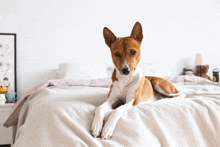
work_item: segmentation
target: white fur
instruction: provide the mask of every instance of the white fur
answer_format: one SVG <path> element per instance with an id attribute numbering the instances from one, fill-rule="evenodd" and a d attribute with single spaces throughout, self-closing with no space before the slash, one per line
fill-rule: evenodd
<path id="1" fill-rule="evenodd" d="M 114 110 L 111 114 L 103 128 L 102 133 L 101 135 L 102 139 L 107 139 L 112 136 L 113 132 L 118 121 L 123 115 L 126 111 L 127 113 L 127 110 L 131 108 L 134 101 L 134 99 L 132 99 L 132 100 L 121 106 Z"/>
<path id="2" fill-rule="evenodd" d="M 134 73 L 127 75 L 121 75 L 118 69 L 116 67 L 116 76 L 118 79 L 118 81 L 114 81 L 113 84 L 112 91 L 110 95 L 110 97 L 117 97 L 121 99 L 124 103 L 129 101 L 134 98 L 133 97 L 137 88 L 139 87 L 140 83 L 141 80 L 144 75 L 140 67 L 138 65 Z"/>
<path id="3" fill-rule="evenodd" d="M 154 89 L 160 93 L 166 96 L 177 96 L 178 94 L 179 93 L 175 94 L 174 93 L 172 94 L 168 94 L 159 86 L 158 81 L 155 86 L 154 84 Z"/>
<path id="4" fill-rule="evenodd" d="M 125 68 L 129 68 L 128 63 L 127 65 L 127 61 L 126 58 L 122 67 Z"/>
<path id="5" fill-rule="evenodd" d="M 138 65 L 134 73 L 127 75 L 121 75 L 117 68 L 116 69 L 116 76 L 118 80 L 113 82 L 113 86 L 109 97 L 106 102 L 105 102 L 96 109 L 95 114 L 95 115 L 91 130 L 94 137 L 100 136 L 100 132 L 103 139 L 107 139 L 112 136 L 115 127 L 118 121 L 121 117 L 127 110 L 131 108 L 134 101 L 134 97 L 136 89 L 139 87 L 141 79 L 144 76 L 142 71 Z M 112 108 L 112 104 L 119 100 L 122 100 L 125 104 L 121 106 L 114 110 Z M 102 130 L 103 123 L 103 119 L 107 118 L 109 116 L 108 120 Z"/>

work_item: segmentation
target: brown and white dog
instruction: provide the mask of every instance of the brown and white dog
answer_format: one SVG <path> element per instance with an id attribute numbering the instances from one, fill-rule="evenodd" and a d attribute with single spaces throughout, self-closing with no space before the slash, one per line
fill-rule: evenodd
<path id="1" fill-rule="evenodd" d="M 114 71 L 112 75 L 112 84 L 108 95 L 108 99 L 101 105 L 96 109 L 95 114 L 94 120 L 92 124 L 91 131 L 93 136 L 96 137 L 101 135 L 102 139 L 107 139 L 112 136 L 115 127 L 118 121 L 125 112 L 130 108 L 140 103 L 149 100 L 155 101 L 159 93 L 164 95 L 171 96 L 176 96 L 179 92 L 172 84 L 165 80 L 161 78 L 145 76 L 140 67 L 139 66 L 141 55 L 141 44 L 143 37 L 143 33 L 141 24 L 137 21 L 134 26 L 130 36 L 122 38 L 118 38 L 106 27 L 104 28 L 103 33 L 106 43 L 111 51 L 112 59 L 115 66 Z M 117 108 L 113 109 L 114 105 L 118 103 L 121 100 L 124 104 Z M 107 120 L 106 122 L 103 128 L 103 120 Z"/>

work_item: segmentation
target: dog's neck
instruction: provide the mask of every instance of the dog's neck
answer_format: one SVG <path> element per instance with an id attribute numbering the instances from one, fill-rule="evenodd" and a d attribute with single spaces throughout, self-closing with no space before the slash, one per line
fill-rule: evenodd
<path id="1" fill-rule="evenodd" d="M 128 75 L 122 75 L 119 70 L 115 67 L 116 71 L 116 77 L 117 77 L 119 81 L 121 81 L 126 85 L 128 85 L 132 82 L 138 81 L 139 79 L 143 77 L 143 75 L 144 75 L 142 70 L 139 65 L 138 65 L 135 70 L 134 73 L 132 73 Z"/>

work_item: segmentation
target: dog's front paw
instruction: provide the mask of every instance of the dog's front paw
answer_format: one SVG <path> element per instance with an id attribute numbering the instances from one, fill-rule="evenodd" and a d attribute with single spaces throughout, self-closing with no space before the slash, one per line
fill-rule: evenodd
<path id="1" fill-rule="evenodd" d="M 105 139 L 106 139 L 110 138 L 113 134 L 113 132 L 115 128 L 116 124 L 113 122 L 111 122 L 107 120 L 107 121 L 103 128 L 101 136 L 102 140 Z"/>
<path id="2" fill-rule="evenodd" d="M 93 135 L 93 137 L 97 138 L 96 137 L 100 136 L 102 130 L 103 124 L 103 120 L 100 116 L 99 118 L 94 118 L 94 120 L 92 124 L 91 130 L 91 134 Z"/>

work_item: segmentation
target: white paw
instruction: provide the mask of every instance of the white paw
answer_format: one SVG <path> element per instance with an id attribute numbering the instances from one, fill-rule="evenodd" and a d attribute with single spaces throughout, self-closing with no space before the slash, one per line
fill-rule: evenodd
<path id="1" fill-rule="evenodd" d="M 101 117 L 97 118 L 99 117 L 95 117 L 93 122 L 92 125 L 91 130 L 91 134 L 94 135 L 92 136 L 96 138 L 96 137 L 100 136 L 102 130 L 103 124 L 103 119 Z"/>
<path id="2" fill-rule="evenodd" d="M 105 139 L 106 139 L 110 138 L 113 134 L 113 132 L 115 128 L 115 123 L 108 121 L 107 121 L 103 128 L 101 136 L 102 140 Z"/>

